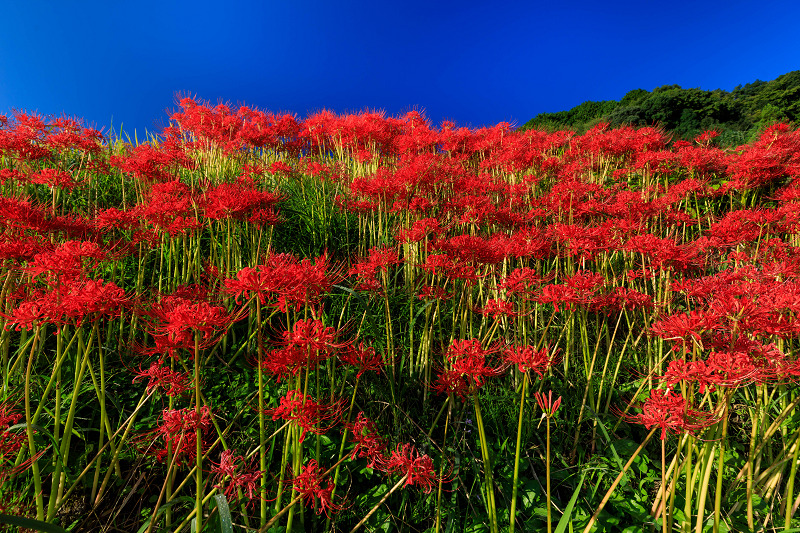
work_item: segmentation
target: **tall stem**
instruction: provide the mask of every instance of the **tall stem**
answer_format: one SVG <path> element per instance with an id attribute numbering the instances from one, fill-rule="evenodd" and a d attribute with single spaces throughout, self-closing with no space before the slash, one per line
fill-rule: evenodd
<path id="1" fill-rule="evenodd" d="M 519 463 L 520 458 L 521 438 L 523 419 L 523 415 L 528 383 L 528 375 L 526 371 L 523 378 L 523 383 L 519 406 L 518 425 L 513 476 L 510 514 L 509 533 L 514 533 L 515 529 L 516 509 L 516 504 L 518 489 Z"/>
<path id="2" fill-rule="evenodd" d="M 482 458 L 484 462 L 485 488 L 485 494 L 487 509 L 491 523 L 490 525 L 492 533 L 499 533 L 499 527 L 497 518 L 491 460 L 490 459 L 488 439 L 486 437 L 481 411 L 476 391 L 472 395 L 476 418 L 476 423 L 478 427 L 481 447 Z"/>
<path id="3" fill-rule="evenodd" d="M 201 411 L 200 376 L 200 361 L 199 346 L 200 332 L 195 330 L 194 357 L 195 404 L 196 422 L 196 503 L 195 507 L 196 519 L 196 530 L 198 533 L 202 532 L 203 526 L 203 515 L 202 511 L 203 501 L 202 445 Z"/>

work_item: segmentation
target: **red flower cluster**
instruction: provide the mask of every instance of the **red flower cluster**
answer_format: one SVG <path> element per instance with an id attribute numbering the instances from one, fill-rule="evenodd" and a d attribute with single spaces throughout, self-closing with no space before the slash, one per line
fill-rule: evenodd
<path id="1" fill-rule="evenodd" d="M 486 356 L 500 351 L 498 347 L 483 349 L 477 339 L 468 340 L 454 340 L 444 356 L 451 367 L 439 374 L 433 386 L 438 393 L 447 394 L 453 393 L 464 399 L 484 385 L 484 378 L 501 376 L 505 369 L 504 365 L 493 367 L 487 366 Z"/>
<path id="2" fill-rule="evenodd" d="M 331 288 L 334 282 L 334 274 L 327 271 L 329 267 L 327 256 L 323 255 L 317 258 L 313 263 L 308 259 L 299 260 L 290 254 L 275 254 L 270 256 L 265 264 L 244 268 L 237 273 L 236 278 L 224 280 L 226 293 L 236 296 L 238 302 L 241 296 L 248 298 L 258 297 L 262 305 L 274 299 L 274 305 L 284 313 L 290 309 L 299 310 L 303 305 L 315 306 Z"/>
<path id="3" fill-rule="evenodd" d="M 289 390 L 280 400 L 278 408 L 266 410 L 266 414 L 271 416 L 273 420 L 281 419 L 285 421 L 294 421 L 302 430 L 300 441 L 304 440 L 305 435 L 308 431 L 319 435 L 323 434 L 331 427 L 336 424 L 341 414 L 344 405 L 340 402 L 329 405 L 324 405 L 313 400 L 309 395 L 304 395 L 300 390 Z"/>
<path id="4" fill-rule="evenodd" d="M 201 428 L 201 435 L 211 429 L 211 411 L 207 406 L 203 406 L 200 411 L 199 419 L 196 410 L 192 408 L 167 410 L 162 411 L 162 419 L 156 431 L 157 435 L 164 440 L 164 446 L 152 452 L 158 461 L 163 462 L 166 458 L 170 448 L 175 459 L 176 465 L 190 464 L 195 461 L 197 453 L 197 428 Z M 207 446 L 203 441 L 202 446 Z"/>
<path id="5" fill-rule="evenodd" d="M 248 464 L 242 456 L 235 456 L 233 450 L 224 450 L 220 455 L 219 463 L 212 463 L 211 471 L 215 476 L 215 486 L 222 490 L 229 502 L 236 501 L 238 497 L 238 490 L 242 491 L 244 497 L 252 503 L 260 501 L 260 482 L 263 472 Z"/>
<path id="6" fill-rule="evenodd" d="M 636 415 L 628 416 L 627 419 L 632 422 L 642 424 L 649 429 L 655 426 L 661 428 L 661 439 L 665 440 L 667 431 L 678 433 L 685 431 L 693 432 L 718 422 L 711 414 L 689 408 L 686 399 L 680 394 L 667 389 L 652 389 L 649 398 L 641 405 L 642 413 Z"/>
<path id="7" fill-rule="evenodd" d="M 328 517 L 330 512 L 340 510 L 344 507 L 332 501 L 333 485 L 329 479 L 326 485 L 323 484 L 323 474 L 317 462 L 312 458 L 303 468 L 300 474 L 292 480 L 293 487 L 307 504 L 316 507 L 318 503 L 317 514 L 325 513 Z"/>

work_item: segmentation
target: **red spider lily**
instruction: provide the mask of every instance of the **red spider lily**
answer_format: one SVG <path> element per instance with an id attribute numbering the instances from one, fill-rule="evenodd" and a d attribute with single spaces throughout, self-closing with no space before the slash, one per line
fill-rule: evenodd
<path id="1" fill-rule="evenodd" d="M 173 130 L 165 129 L 166 136 L 157 147 L 150 144 L 143 144 L 129 149 L 126 154 L 119 156 L 113 156 L 109 159 L 111 165 L 138 178 L 146 181 L 167 182 L 175 179 L 176 170 L 185 169 L 190 169 L 194 167 L 193 161 L 188 157 L 183 144 L 174 134 Z"/>
<path id="2" fill-rule="evenodd" d="M 245 497 L 253 503 L 260 500 L 260 482 L 263 472 L 247 464 L 243 456 L 235 456 L 233 450 L 224 450 L 220 455 L 220 462 L 211 464 L 211 471 L 215 476 L 215 487 L 223 491 L 228 500 L 232 502 L 238 499 L 238 491 L 241 490 Z"/>
<path id="3" fill-rule="evenodd" d="M 31 174 L 26 178 L 30 183 L 46 185 L 51 188 L 60 188 L 66 190 L 72 190 L 80 184 L 80 181 L 75 181 L 72 175 L 66 172 L 50 168 L 46 168 Z"/>
<path id="4" fill-rule="evenodd" d="M 560 396 L 553 402 L 553 394 L 551 389 L 546 397 L 543 392 L 535 392 L 534 395 L 539 406 L 547 418 L 552 418 L 561 405 L 562 398 Z"/>
<path id="5" fill-rule="evenodd" d="M 269 166 L 268 171 L 272 174 L 277 175 L 281 175 L 290 176 L 294 174 L 295 170 L 291 166 L 286 163 L 282 161 L 276 161 Z"/>
<path id="6" fill-rule="evenodd" d="M 702 333 L 713 328 L 716 324 L 716 318 L 707 312 L 699 311 L 692 311 L 688 314 L 675 314 L 661 320 L 654 322 L 651 327 L 651 331 L 660 338 L 667 340 L 680 340 L 684 341 L 684 349 L 688 350 L 690 346 L 686 346 L 686 340 L 693 339 L 701 343 L 702 339 Z"/>
<path id="7" fill-rule="evenodd" d="M 177 465 L 190 464 L 195 461 L 197 450 L 197 428 L 201 428 L 201 434 L 210 430 L 212 424 L 210 409 L 206 406 L 202 406 L 199 419 L 195 408 L 177 409 L 170 410 L 166 409 L 162 412 L 162 420 L 156 431 L 157 436 L 164 439 L 164 447 L 156 449 L 153 453 L 158 461 L 164 461 L 167 456 L 168 449 L 170 446 Z M 201 443 L 205 448 L 205 442 Z"/>
<path id="8" fill-rule="evenodd" d="M 4 185 L 8 181 L 15 181 L 19 184 L 23 184 L 27 181 L 27 177 L 18 170 L 14 169 L 0 169 L 0 185 Z"/>
<path id="9" fill-rule="evenodd" d="M 401 242 L 419 242 L 429 236 L 434 237 L 442 231 L 438 219 L 432 218 L 427 218 L 415 221 L 409 229 L 402 229 L 398 230 L 395 236 L 395 239 Z"/>
<path id="10" fill-rule="evenodd" d="M 16 228 L 20 230 L 32 230 L 38 233 L 47 232 L 51 226 L 51 221 L 41 208 L 35 206 L 28 200 L 0 196 L 0 217 L 4 222 L 5 228 Z"/>
<path id="11" fill-rule="evenodd" d="M 135 214 L 159 229 L 163 229 L 171 227 L 174 232 L 179 225 L 195 219 L 195 199 L 190 188 L 187 184 L 174 180 L 154 184 L 149 192 L 146 202 L 137 206 L 134 210 Z"/>
<path id="12" fill-rule="evenodd" d="M 437 241 L 432 247 L 443 251 L 456 262 L 467 262 L 471 264 L 494 264 L 502 262 L 509 254 L 509 242 L 507 237 L 501 234 L 495 234 L 486 239 L 477 236 L 467 235 L 460 235 L 444 240 Z"/>
<path id="13" fill-rule="evenodd" d="M 323 295 L 329 291 L 334 283 L 336 273 L 328 271 L 328 260 L 325 254 L 317 258 L 314 263 L 307 259 L 300 260 L 289 254 L 274 254 L 269 257 L 266 263 L 252 268 L 248 267 L 239 271 L 235 279 L 225 279 L 225 292 L 236 297 L 238 302 L 241 295 L 249 298 L 258 297 L 261 303 L 265 304 L 268 298 L 276 297 L 276 307 L 283 312 L 287 312 L 291 308 L 298 310 L 304 305 L 315 305 L 320 301 Z"/>
<path id="14" fill-rule="evenodd" d="M 33 261 L 29 263 L 25 270 L 33 279 L 43 274 L 48 282 L 54 282 L 58 280 L 69 280 L 86 275 L 88 270 L 96 267 L 99 262 L 107 258 L 107 253 L 96 243 L 89 241 L 71 241 L 62 242 L 52 251 L 36 254 Z"/>
<path id="15" fill-rule="evenodd" d="M 442 275 L 447 278 L 460 279 L 468 283 L 475 283 L 480 277 L 475 266 L 463 261 L 452 258 L 445 254 L 431 254 L 427 256 L 425 263 L 419 265 L 422 269 L 430 271 L 436 274 Z"/>
<path id="16" fill-rule="evenodd" d="M 374 247 L 369 250 L 369 257 L 354 264 L 348 272 L 348 275 L 357 275 L 356 289 L 374 292 L 382 292 L 383 288 L 382 281 L 376 278 L 379 272 L 385 275 L 390 266 L 397 264 L 401 262 L 396 251 L 389 249 L 385 247 L 381 248 Z"/>
<path id="17" fill-rule="evenodd" d="M 34 161 L 44 159 L 51 155 L 45 144 L 48 125 L 39 115 L 33 115 L 21 112 L 15 112 L 12 123 L 5 122 L 3 126 L 11 126 L 2 137 L 0 144 L 0 151 L 23 161 Z"/>
<path id="18" fill-rule="evenodd" d="M 551 303 L 557 313 L 562 305 L 569 310 L 576 306 L 591 306 L 598 297 L 598 293 L 605 283 L 605 278 L 600 274 L 587 271 L 580 271 L 572 276 L 566 278 L 564 284 L 552 284 L 543 286 L 541 293 L 536 300 L 540 303 Z"/>
<path id="19" fill-rule="evenodd" d="M 481 308 L 477 308 L 476 311 L 480 314 L 486 316 L 491 316 L 494 320 L 498 320 L 502 317 L 516 317 L 520 316 L 520 313 L 514 310 L 514 306 L 512 302 L 510 302 L 498 299 L 488 299 L 486 305 Z"/>
<path id="20" fill-rule="evenodd" d="M 312 360 L 316 361 L 323 360 L 332 355 L 334 351 L 344 347 L 347 343 L 339 343 L 335 342 L 340 332 L 331 327 L 326 327 L 321 320 L 307 319 L 296 322 L 292 329 L 283 333 L 284 340 L 282 341 L 288 346 L 294 346 L 306 354 L 310 361 Z"/>
<path id="21" fill-rule="evenodd" d="M 226 327 L 230 324 L 233 317 L 222 306 L 216 306 L 204 301 L 192 302 L 187 301 L 178 304 L 159 316 L 163 323 L 158 329 L 173 338 L 180 338 L 187 332 L 202 332 L 204 340 L 215 332 Z"/>
<path id="22" fill-rule="evenodd" d="M 88 153 L 98 153 L 102 148 L 103 136 L 101 132 L 91 128 L 87 128 L 83 126 L 80 120 L 71 118 L 56 118 L 49 125 L 49 131 L 45 142 L 48 147 L 57 151 L 68 150 L 77 150 Z"/>
<path id="23" fill-rule="evenodd" d="M 261 363 L 261 368 L 270 374 L 276 376 L 278 382 L 285 378 L 297 375 L 297 373 L 306 368 L 309 363 L 309 354 L 302 350 L 296 346 L 291 345 L 267 352 Z"/>
<path id="24" fill-rule="evenodd" d="M 292 329 L 283 333 L 283 347 L 269 352 L 261 363 L 264 370 L 278 377 L 278 380 L 288 376 L 292 376 L 311 365 L 325 360 L 332 356 L 337 350 L 344 349 L 350 344 L 335 342 L 339 332 L 331 327 L 325 327 L 321 320 L 310 319 L 297 321 Z"/>
<path id="25" fill-rule="evenodd" d="M 433 285 L 424 285 L 419 289 L 418 296 L 419 300 L 427 300 L 431 299 L 446 300 L 450 299 L 452 295 L 445 289 L 441 287 Z"/>
<path id="26" fill-rule="evenodd" d="M 207 218 L 216 220 L 229 218 L 242 220 L 247 218 L 257 211 L 272 207 L 280 198 L 277 194 L 246 188 L 238 184 L 222 183 L 214 187 L 206 189 L 199 201 L 199 208 L 203 210 Z"/>
<path id="27" fill-rule="evenodd" d="M 359 412 L 355 422 L 348 425 L 351 437 L 355 443 L 351 456 L 353 460 L 357 457 L 364 458 L 368 458 L 368 468 L 375 468 L 383 459 L 385 450 L 387 448 L 385 439 L 379 435 L 373 421 L 366 417 L 363 412 Z"/>
<path id="28" fill-rule="evenodd" d="M 41 253 L 49 247 L 49 243 L 45 243 L 43 239 L 13 232 L 8 233 L 0 236 L 0 260 L 9 259 L 16 261 L 32 261 L 37 254 Z"/>
<path id="29" fill-rule="evenodd" d="M 280 400 L 279 407 L 264 412 L 274 420 L 281 419 L 287 421 L 295 421 L 302 430 L 299 442 L 303 441 L 307 430 L 318 435 L 323 434 L 334 425 L 340 417 L 343 406 L 342 402 L 326 405 L 315 402 L 309 395 L 304 395 L 300 390 L 289 390 Z M 329 425 L 324 426 L 325 422 Z"/>
<path id="30" fill-rule="evenodd" d="M 179 396 L 189 389 L 191 385 L 188 374 L 176 372 L 165 366 L 162 366 L 163 361 L 156 361 L 151 364 L 148 370 L 135 372 L 136 376 L 133 380 L 133 384 L 140 380 L 148 379 L 146 390 L 148 394 L 154 389 L 162 389 L 167 396 Z"/>
<path id="31" fill-rule="evenodd" d="M 534 269 L 525 267 L 516 269 L 507 275 L 500 284 L 500 288 L 506 290 L 507 296 L 518 296 L 524 299 L 530 299 L 538 290 L 543 280 Z"/>
<path id="32" fill-rule="evenodd" d="M 550 345 L 537 350 L 534 346 L 528 345 L 526 346 L 509 346 L 503 350 L 504 361 L 508 364 L 518 366 L 519 371 L 524 373 L 532 370 L 541 378 L 544 374 L 552 365 L 555 361 L 558 353 L 558 349 L 550 356 Z"/>
<path id="33" fill-rule="evenodd" d="M 357 368 L 357 379 L 361 377 L 366 371 L 373 371 L 378 374 L 382 371 L 384 364 L 383 358 L 377 353 L 373 347 L 367 347 L 361 342 L 358 347 L 351 343 L 340 350 L 338 355 L 340 360 Z"/>
<path id="34" fill-rule="evenodd" d="M 407 476 L 404 486 L 420 486 L 425 493 L 430 493 L 433 488 L 438 481 L 438 479 L 434 471 L 434 467 L 432 459 L 427 455 L 421 454 L 410 444 L 401 445 L 387 457 L 380 460 L 380 468 L 390 474 L 394 473 L 403 476 Z"/>
<path id="35" fill-rule="evenodd" d="M 315 508 L 318 500 L 320 505 L 317 509 L 317 514 L 325 513 L 329 517 L 331 512 L 336 512 L 343 508 L 341 504 L 334 503 L 332 499 L 332 495 L 334 487 L 332 482 L 328 480 L 327 485 L 323 486 L 323 474 L 316 460 L 311 459 L 303 468 L 301 473 L 296 477 L 292 479 L 293 487 L 307 504 L 312 504 Z"/>
<path id="36" fill-rule="evenodd" d="M 505 370 L 505 365 L 493 368 L 487 366 L 485 357 L 500 350 L 496 347 L 484 350 L 477 339 L 470 340 L 454 340 L 448 349 L 445 356 L 450 365 L 450 369 L 443 371 L 438 377 L 433 386 L 438 393 L 454 393 L 463 399 L 484 385 L 484 378 L 500 376 Z"/>
<path id="37" fill-rule="evenodd" d="M 0 314 L 8 319 L 7 328 L 12 324 L 16 324 L 16 329 L 30 329 L 40 322 L 54 323 L 59 327 L 72 319 L 77 325 L 81 325 L 87 318 L 98 319 L 102 316 L 110 317 L 119 315 L 121 308 L 129 302 L 123 290 L 111 282 L 106 283 L 102 280 L 82 280 L 77 279 L 65 281 L 48 292 L 35 291 L 28 300 L 21 303 L 8 315 Z"/>
<path id="38" fill-rule="evenodd" d="M 609 294 L 600 295 L 594 299 L 593 305 L 593 309 L 606 312 L 608 314 L 625 309 L 629 310 L 643 308 L 653 308 L 653 299 L 650 295 L 622 286 L 616 286 Z"/>
<path id="39" fill-rule="evenodd" d="M 686 399 L 680 393 L 675 393 L 668 389 L 653 389 L 648 399 L 641 405 L 642 413 L 635 415 L 626 416 L 627 420 L 634 423 L 643 424 L 648 429 L 657 426 L 661 428 L 661 440 L 665 439 L 668 430 L 676 434 L 686 431 L 693 432 L 709 426 L 717 422 L 712 414 L 688 408 Z"/>
<path id="40" fill-rule="evenodd" d="M 226 309 L 203 300 L 195 301 L 184 296 L 202 297 L 202 294 L 191 295 L 177 290 L 173 295 L 167 296 L 144 311 L 151 323 L 152 335 L 156 342 L 156 353 L 166 353 L 176 358 L 175 350 L 183 348 L 193 354 L 194 350 L 195 332 L 202 333 L 201 346 L 205 347 L 213 342 L 215 333 L 224 330 L 241 316 L 234 313 L 228 313 Z"/>
<path id="41" fill-rule="evenodd" d="M 138 228 L 141 223 L 136 213 L 132 210 L 120 210 L 112 207 L 98 212 L 94 219 L 94 224 L 96 228 L 101 229 L 116 228 L 126 230 L 132 230 Z"/>

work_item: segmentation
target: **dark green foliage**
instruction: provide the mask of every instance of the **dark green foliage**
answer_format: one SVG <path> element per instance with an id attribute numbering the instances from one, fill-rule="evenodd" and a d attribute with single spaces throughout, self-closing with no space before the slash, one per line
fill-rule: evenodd
<path id="1" fill-rule="evenodd" d="M 768 82 L 757 80 L 744 86 L 738 86 L 731 92 L 718 89 L 712 91 L 695 88 L 684 89 L 677 85 L 668 85 L 657 87 L 651 92 L 643 89 L 630 90 L 620 101 L 585 102 L 567 111 L 551 113 L 540 113 L 520 128 L 571 129 L 581 134 L 600 122 L 608 122 L 613 128 L 623 125 L 644 126 L 657 125 L 674 133 L 676 139 L 690 139 L 704 131 L 713 129 L 720 133 L 719 144 L 727 146 L 737 146 L 755 138 L 766 126 L 779 121 L 797 122 L 800 118 L 800 71 L 792 71 Z"/>

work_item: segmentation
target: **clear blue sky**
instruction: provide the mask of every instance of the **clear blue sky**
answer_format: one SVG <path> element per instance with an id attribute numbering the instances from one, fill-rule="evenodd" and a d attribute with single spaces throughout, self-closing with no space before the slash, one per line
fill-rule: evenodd
<path id="1" fill-rule="evenodd" d="M 769 80 L 800 67 L 800 2 L 790 1 L 540 1 L 334 0 L 230 1 L 226 2 L 150 0 L 124 1 L 0 0 L 0 115 L 15 109 L 83 117 L 89 124 L 107 131 L 111 125 L 140 133 L 156 130 L 166 124 L 167 110 L 175 108 L 176 94 L 297 114 L 299 118 L 324 108 L 340 113 L 382 108 L 389 116 L 420 108 L 437 126 L 444 118 L 473 128 L 505 121 L 520 125 L 539 113 L 566 110 L 587 100 L 619 99 L 631 88 L 651 89 L 666 84 L 725 90 L 759 79 Z"/>

